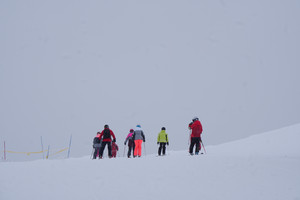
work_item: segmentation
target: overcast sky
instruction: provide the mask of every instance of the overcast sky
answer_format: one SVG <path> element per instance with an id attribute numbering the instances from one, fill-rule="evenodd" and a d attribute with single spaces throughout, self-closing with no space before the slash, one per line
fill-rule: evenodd
<path id="1" fill-rule="evenodd" d="M 73 156 L 90 154 L 92 138 L 108 123 L 117 136 L 117 142 L 121 147 L 129 130 L 140 123 L 146 135 L 147 152 L 156 152 L 156 137 L 162 126 L 166 126 L 170 141 L 170 149 L 187 149 L 188 133 L 187 125 L 194 116 L 198 116 L 203 125 L 204 131 L 203 136 L 205 144 L 212 145 L 230 141 L 300 122 L 300 38 L 300 2 L 295 0 L 276 1 L 259 0 L 249 1 L 199 1 L 195 0 L 181 1 L 167 0 L 141 1 L 137 0 L 95 1 L 57 1 L 24 1 L 12 0 L 0 2 L 0 143 L 5 140 L 9 149 L 19 151 L 33 151 L 40 150 L 40 136 L 43 136 L 45 145 L 49 144 L 57 148 L 67 146 L 69 137 L 73 135 Z"/>

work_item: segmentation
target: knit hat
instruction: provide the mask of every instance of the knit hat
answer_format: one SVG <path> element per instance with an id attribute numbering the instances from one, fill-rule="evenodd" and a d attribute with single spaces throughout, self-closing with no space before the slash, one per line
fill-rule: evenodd
<path id="1" fill-rule="evenodd" d="M 140 127 L 142 126 L 138 125 L 135 127 L 142 128 Z"/>

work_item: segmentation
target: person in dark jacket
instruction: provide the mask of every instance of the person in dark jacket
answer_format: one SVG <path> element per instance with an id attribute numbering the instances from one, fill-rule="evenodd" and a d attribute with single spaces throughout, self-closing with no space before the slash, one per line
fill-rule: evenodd
<path id="1" fill-rule="evenodd" d="M 97 159 L 95 158 L 99 157 L 99 153 L 101 145 L 101 141 L 99 137 L 100 136 L 100 132 L 97 132 L 97 136 L 93 139 L 93 146 L 94 150 L 93 159 Z"/>
<path id="2" fill-rule="evenodd" d="M 189 152 L 192 156 L 193 154 L 193 149 L 196 144 L 195 154 L 198 155 L 201 147 L 200 145 L 201 139 L 201 135 L 203 131 L 202 126 L 202 125 L 199 120 L 198 117 L 194 117 L 192 121 L 189 125 L 189 129 L 193 130 L 192 131 L 190 138 L 191 140 L 189 150 Z"/>
<path id="3" fill-rule="evenodd" d="M 128 141 L 128 150 L 127 157 L 130 158 L 131 154 L 131 150 L 133 155 L 134 155 L 135 143 L 134 145 L 133 136 L 134 130 L 132 129 L 130 129 L 130 131 L 125 140 L 124 144 L 125 146 Z"/>
<path id="4" fill-rule="evenodd" d="M 112 157 L 112 153 L 111 144 L 112 140 L 111 137 L 113 137 L 113 142 L 116 142 L 116 138 L 112 130 L 110 130 L 108 125 L 106 125 L 105 124 L 104 129 L 101 133 L 99 137 L 100 141 L 102 138 L 102 142 L 99 155 L 100 159 L 103 157 L 103 152 L 105 148 L 106 144 L 108 147 L 108 155 L 110 159 Z"/>

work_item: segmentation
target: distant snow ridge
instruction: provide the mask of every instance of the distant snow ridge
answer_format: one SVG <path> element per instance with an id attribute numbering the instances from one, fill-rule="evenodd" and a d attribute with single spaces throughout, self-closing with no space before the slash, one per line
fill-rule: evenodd
<path id="1" fill-rule="evenodd" d="M 213 154 L 248 155 L 253 155 L 260 156 L 258 155 L 290 156 L 300 156 L 300 147 L 299 143 L 300 139 L 300 123 L 295 125 L 291 126 L 272 131 L 256 135 L 240 140 L 219 145 L 215 147 L 214 146 L 208 147 L 208 151 Z"/>

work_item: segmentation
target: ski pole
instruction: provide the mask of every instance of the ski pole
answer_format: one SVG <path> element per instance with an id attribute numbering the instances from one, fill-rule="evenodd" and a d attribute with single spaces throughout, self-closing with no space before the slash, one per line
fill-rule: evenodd
<path id="1" fill-rule="evenodd" d="M 124 145 L 123 157 L 125 157 L 125 155 L 126 145 Z"/>
<path id="2" fill-rule="evenodd" d="M 6 145 L 4 140 L 4 160 L 6 160 Z"/>
<path id="3" fill-rule="evenodd" d="M 188 141 L 188 153 L 190 150 L 189 151 L 191 143 L 191 138 L 192 130 L 190 129 Z"/>
<path id="4" fill-rule="evenodd" d="M 70 156 L 70 152 L 72 140 L 72 136 L 71 134 L 70 139 L 68 151 L 67 158 L 71 157 Z"/>
<path id="5" fill-rule="evenodd" d="M 48 149 L 46 159 L 48 159 L 49 158 L 50 146 L 51 145 L 48 145 Z"/>
<path id="6" fill-rule="evenodd" d="M 157 146 L 158 152 L 157 150 L 158 153 L 158 157 L 159 155 L 160 142 L 159 144 L 158 142 Z"/>
<path id="7" fill-rule="evenodd" d="M 190 129 L 188 140 L 188 147 L 190 144 L 191 132 L 191 131 Z"/>
<path id="8" fill-rule="evenodd" d="M 41 140 L 42 152 L 43 159 L 44 159 L 44 155 L 43 142 L 42 137 L 41 135 Z"/>
<path id="9" fill-rule="evenodd" d="M 91 153 L 90 159 L 92 159 L 93 154 L 95 150 L 95 149 L 94 147 Z"/>
<path id="10" fill-rule="evenodd" d="M 204 145 L 202 141 L 202 139 L 200 139 L 200 141 L 203 147 L 205 153 L 206 155 L 206 151 Z"/>
<path id="11" fill-rule="evenodd" d="M 167 147 L 168 146 L 166 142 L 165 145 L 165 155 L 167 155 L 168 154 Z"/>

